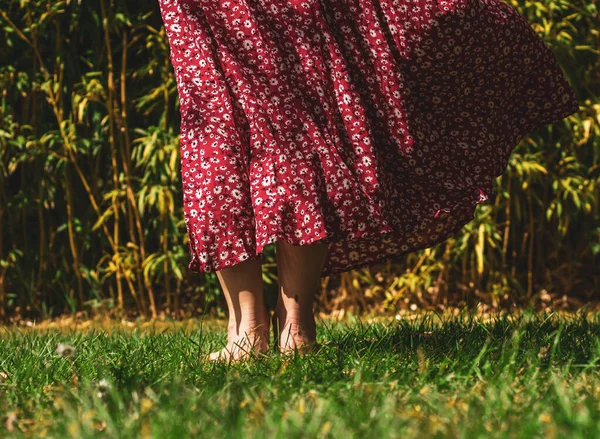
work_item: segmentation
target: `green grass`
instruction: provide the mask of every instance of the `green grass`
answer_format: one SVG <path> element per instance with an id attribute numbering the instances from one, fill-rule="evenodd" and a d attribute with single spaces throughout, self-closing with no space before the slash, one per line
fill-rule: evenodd
<path id="1" fill-rule="evenodd" d="M 319 353 L 289 359 L 275 354 L 239 365 L 211 364 L 202 361 L 202 356 L 224 343 L 224 333 L 199 326 L 165 331 L 126 330 L 50 331 L 7 329 L 0 336 L 0 437 L 40 436 L 51 437 L 284 437 L 383 437 L 555 437 L 600 437 L 600 317 L 527 314 L 511 318 L 503 317 L 487 322 L 465 316 L 457 317 L 426 314 L 412 321 L 407 319 L 369 324 L 358 320 L 345 324 L 322 321 L 317 334 L 324 347 Z M 76 348 L 73 357 L 61 356 L 55 351 L 62 342 Z"/>

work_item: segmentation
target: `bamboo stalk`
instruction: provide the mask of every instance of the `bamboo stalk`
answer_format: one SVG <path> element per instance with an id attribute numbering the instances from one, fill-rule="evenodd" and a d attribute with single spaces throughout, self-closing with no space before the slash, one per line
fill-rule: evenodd
<path id="1" fill-rule="evenodd" d="M 80 267 L 80 262 L 79 255 L 75 241 L 75 233 L 73 223 L 73 215 L 72 211 L 73 201 L 69 175 L 68 174 L 68 167 L 66 167 L 65 172 L 66 207 L 67 209 L 67 227 L 70 247 L 73 258 L 73 269 L 76 276 L 77 282 L 78 297 L 80 306 L 83 306 L 84 299 L 83 298 L 83 288 Z"/>
<path id="2" fill-rule="evenodd" d="M 177 294 L 175 295 L 174 312 L 175 316 L 178 317 L 180 316 L 180 297 L 179 293 L 181 289 L 182 280 L 178 278 L 176 280 L 176 288 Z"/>
<path id="3" fill-rule="evenodd" d="M 123 50 L 122 51 L 120 81 L 120 106 L 121 112 L 119 124 L 119 131 L 122 135 L 119 138 L 119 149 L 122 156 L 123 170 L 126 180 L 127 192 L 131 191 L 131 185 L 129 161 L 129 153 L 123 150 L 129 146 L 129 137 L 127 123 L 126 78 L 128 32 L 123 32 L 122 43 Z M 136 238 L 133 214 L 133 210 L 136 210 L 136 206 L 130 202 L 128 194 L 126 206 L 130 240 L 134 245 L 134 258 L 137 286 L 137 288 L 140 293 L 140 311 L 145 317 L 146 311 L 143 289 L 143 283 L 141 273 L 141 263 L 139 253 L 139 243 L 136 242 Z"/>
<path id="4" fill-rule="evenodd" d="M 448 268 L 449 261 L 450 255 L 450 244 L 446 243 L 444 246 L 444 251 L 442 257 L 442 265 L 436 281 L 436 290 L 435 294 L 433 298 L 433 305 L 439 305 L 440 303 L 445 304 L 447 293 L 447 287 L 450 275 Z"/>
<path id="5" fill-rule="evenodd" d="M 543 239 L 545 235 L 544 231 L 548 229 L 546 222 L 546 214 L 545 209 L 549 202 L 549 184 L 544 184 L 542 208 L 539 219 L 538 234 L 539 236 L 541 234 L 540 238 L 536 240 L 536 248 L 535 271 L 541 279 L 544 279 L 544 268 L 546 264 L 546 255 L 551 254 L 550 248 L 548 248 L 551 243 L 547 242 L 548 240 Z"/>
<path id="6" fill-rule="evenodd" d="M 146 281 L 143 275 L 142 262 L 146 259 L 145 248 L 145 242 L 142 224 L 135 198 L 131 177 L 131 171 L 132 167 L 131 158 L 131 142 L 129 136 L 126 85 L 126 75 L 128 40 L 128 33 L 124 31 L 122 44 L 123 46 L 120 83 L 121 114 L 120 123 L 120 132 L 123 134 L 120 137 L 120 151 L 122 155 L 123 170 L 126 182 L 126 190 L 130 237 L 132 241 L 136 246 L 134 254 L 137 286 L 139 291 L 141 310 L 142 315 L 147 316 L 148 312 L 143 286 L 145 285 L 149 296 L 152 296 L 152 302 L 154 297 L 151 283 Z M 136 231 L 137 233 L 137 243 L 136 240 Z"/>
<path id="7" fill-rule="evenodd" d="M 45 246 L 46 234 L 44 216 L 44 209 L 42 209 L 43 187 L 42 180 L 40 180 L 39 189 L 39 195 L 38 212 L 40 236 L 39 251 L 39 260 L 38 275 L 35 287 L 36 291 L 40 291 L 43 281 L 43 275 L 46 265 L 46 244 Z M 36 126 L 36 96 L 34 93 L 31 100 L 32 101 L 31 116 L 31 124 L 34 128 Z M 48 152 L 45 145 L 43 143 L 41 146 L 44 153 Z M 34 70 L 37 63 L 36 58 L 33 60 L 34 66 Z M 29 98 L 26 102 L 30 102 Z"/>
<path id="8" fill-rule="evenodd" d="M 102 23 L 106 48 L 107 60 L 107 69 L 108 91 L 107 104 L 109 128 L 109 141 L 111 158 L 113 185 L 115 190 L 119 189 L 118 172 L 118 165 L 116 157 L 115 126 L 114 95 L 114 79 L 112 51 L 108 26 L 108 18 L 106 13 L 104 0 L 100 1 Z M 124 303 L 123 290 L 121 276 L 121 269 L 122 263 L 119 252 L 115 252 L 117 266 L 116 277 L 118 307 L 124 311 Z M 118 249 L 120 244 L 119 227 L 119 204 L 115 195 L 111 200 L 114 217 L 113 228 L 113 237 L 115 249 Z"/>
<path id="9" fill-rule="evenodd" d="M 2 191 L 0 191 L 0 260 L 4 260 L 4 250 L 3 252 L 4 244 L 4 202 L 2 201 L 6 199 L 4 188 L 4 185 L 2 185 Z M 6 316 L 6 302 L 5 279 L 7 268 L 3 266 L 0 273 L 0 319 L 4 319 Z M 3 141 L 3 149 L 5 149 L 5 145 Z"/>
<path id="10" fill-rule="evenodd" d="M 37 206 L 39 237 L 39 247 L 38 254 L 39 260 L 38 269 L 38 273 L 35 286 L 36 291 L 40 291 L 43 281 L 43 274 L 45 270 L 46 260 L 46 236 L 44 215 L 44 211 L 42 207 L 43 187 L 42 180 L 39 181 L 38 194 L 39 197 Z"/>
<path id="11" fill-rule="evenodd" d="M 168 225 L 167 210 L 165 209 L 163 216 L 163 233 L 162 240 L 164 256 L 163 263 L 163 271 L 164 289 L 166 294 L 167 310 L 168 312 L 172 312 L 172 301 L 170 285 L 168 277 L 168 264 L 169 262 L 167 257 L 168 253 Z"/>
<path id="12" fill-rule="evenodd" d="M 520 234 L 513 230 L 512 236 L 511 269 L 511 275 L 514 279 L 516 276 L 516 268 L 518 263 L 517 256 L 517 245 L 518 247 L 517 239 L 517 235 L 519 235 Z"/>
<path id="13" fill-rule="evenodd" d="M 527 293 L 527 297 L 529 300 L 532 296 L 533 284 L 533 261 L 534 239 L 534 217 L 533 212 L 532 199 L 529 186 L 527 192 L 528 216 L 528 233 L 529 237 L 528 248 L 528 269 L 527 276 L 528 282 Z"/>

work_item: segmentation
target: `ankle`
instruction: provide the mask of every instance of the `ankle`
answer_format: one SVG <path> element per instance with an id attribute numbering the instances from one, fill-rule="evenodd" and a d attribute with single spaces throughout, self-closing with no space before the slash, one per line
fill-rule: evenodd
<path id="1" fill-rule="evenodd" d="M 284 328 L 290 325 L 293 325 L 304 328 L 312 328 L 316 327 L 316 323 L 313 315 L 301 317 L 293 316 L 288 316 L 280 322 L 281 329 L 286 329 Z"/>
<path id="2" fill-rule="evenodd" d="M 274 315 L 277 316 L 280 322 L 296 323 L 304 325 L 305 324 L 314 324 L 316 319 L 312 310 L 290 309 L 282 309 L 274 311 Z"/>

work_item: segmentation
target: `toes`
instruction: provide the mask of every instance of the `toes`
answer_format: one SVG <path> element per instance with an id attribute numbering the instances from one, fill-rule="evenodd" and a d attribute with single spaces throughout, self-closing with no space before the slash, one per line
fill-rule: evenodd
<path id="1" fill-rule="evenodd" d="M 229 342 L 226 347 L 218 351 L 210 353 L 207 357 L 208 361 L 220 361 L 231 362 L 247 360 L 254 355 L 258 355 L 265 354 L 268 349 L 268 341 L 260 339 L 249 340 L 245 339 Z"/>
<path id="2" fill-rule="evenodd" d="M 225 349 L 223 349 L 218 351 L 210 353 L 208 357 L 208 360 L 214 362 L 220 361 L 227 360 L 227 354 L 231 355 L 229 354 L 231 353 L 224 353 Z"/>
<path id="3" fill-rule="evenodd" d="M 209 361 L 218 362 L 230 362 L 235 359 L 236 356 L 239 356 L 239 349 L 234 342 L 229 342 L 223 349 L 210 353 L 208 357 L 207 357 Z"/>
<path id="4" fill-rule="evenodd" d="M 212 362 L 216 362 L 220 360 L 220 352 L 212 352 L 214 353 L 210 353 L 208 357 L 207 356 L 208 361 Z"/>

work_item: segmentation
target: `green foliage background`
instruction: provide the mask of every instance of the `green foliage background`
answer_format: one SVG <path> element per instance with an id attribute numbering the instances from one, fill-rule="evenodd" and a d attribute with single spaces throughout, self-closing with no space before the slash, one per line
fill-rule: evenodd
<path id="1" fill-rule="evenodd" d="M 156 317 L 162 313 L 178 316 L 221 308 L 220 288 L 215 273 L 201 275 L 187 271 L 189 258 L 180 184 L 177 91 L 166 38 L 156 0 L 0 0 L 0 318 L 28 315 L 44 318 L 58 313 L 104 309 Z M 481 300 L 493 307 L 534 302 L 543 306 L 594 299 L 600 288 L 600 223 L 598 207 L 600 196 L 600 18 L 595 1 L 510 1 L 552 49 L 581 100 L 579 113 L 532 133 L 516 147 L 506 172 L 497 179 L 497 196 L 493 203 L 479 205 L 474 219 L 456 237 L 430 249 L 406 255 L 402 264 L 382 264 L 324 279 L 318 303 L 322 310 L 392 309 L 413 306 L 437 306 Z M 272 245 L 264 253 L 264 278 L 269 289 L 276 288 L 276 267 Z"/>

